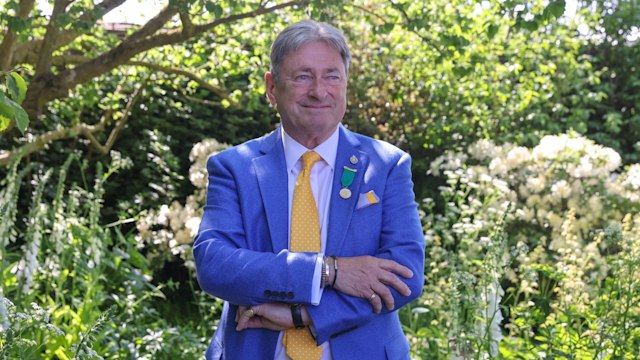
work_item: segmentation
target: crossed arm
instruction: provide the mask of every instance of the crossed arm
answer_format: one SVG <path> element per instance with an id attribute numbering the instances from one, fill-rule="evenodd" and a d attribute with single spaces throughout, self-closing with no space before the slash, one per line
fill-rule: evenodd
<path id="1" fill-rule="evenodd" d="M 335 290 L 354 297 L 369 299 L 374 312 L 381 313 L 383 303 L 390 312 L 395 306 L 395 300 L 387 285 L 393 288 L 403 296 L 411 296 L 411 289 L 397 276 L 401 276 L 408 279 L 413 277 L 413 272 L 408 268 L 392 260 L 380 259 L 370 256 L 338 258 L 340 276 L 336 279 Z M 289 304 L 277 302 L 273 302 L 252 306 L 240 306 L 236 314 L 236 330 L 240 331 L 249 328 L 263 328 L 279 331 L 294 327 Z M 306 307 L 302 307 L 302 320 L 305 325 L 312 325 L 312 321 Z M 330 282 L 334 282 L 335 272 L 330 272 L 329 277 Z M 377 295 L 371 299 L 372 294 Z"/>

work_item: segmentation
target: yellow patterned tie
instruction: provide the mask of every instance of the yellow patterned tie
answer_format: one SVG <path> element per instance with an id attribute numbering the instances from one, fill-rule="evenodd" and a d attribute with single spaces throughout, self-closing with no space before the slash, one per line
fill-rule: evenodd
<path id="1" fill-rule="evenodd" d="M 302 156 L 303 166 L 298 176 L 295 187 L 293 199 L 291 222 L 290 250 L 294 252 L 321 252 L 319 217 L 316 204 L 311 188 L 310 177 L 311 167 L 322 158 L 315 152 L 311 151 L 306 153 Z M 307 328 L 301 329 L 287 329 L 283 337 L 283 345 L 285 346 L 287 355 L 293 360 L 318 360 L 322 354 L 322 347 L 316 345 L 315 341 Z"/>

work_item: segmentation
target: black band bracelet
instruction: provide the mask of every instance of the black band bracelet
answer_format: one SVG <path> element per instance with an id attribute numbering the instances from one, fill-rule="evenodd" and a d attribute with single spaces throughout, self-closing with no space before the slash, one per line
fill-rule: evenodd
<path id="1" fill-rule="evenodd" d="M 291 308 L 292 319 L 294 324 L 295 328 L 300 329 L 305 327 L 305 326 L 302 319 L 301 308 L 301 306 L 303 305 L 295 303 L 297 304 L 291 304 L 290 308 Z"/>

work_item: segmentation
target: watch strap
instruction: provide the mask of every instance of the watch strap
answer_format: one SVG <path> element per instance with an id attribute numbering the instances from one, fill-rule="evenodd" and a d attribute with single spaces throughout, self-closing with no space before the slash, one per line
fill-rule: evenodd
<path id="1" fill-rule="evenodd" d="M 301 310 L 302 305 L 297 303 L 295 304 L 291 304 L 290 308 L 291 308 L 292 319 L 294 324 L 295 328 L 300 329 L 305 327 L 305 326 L 302 319 Z"/>

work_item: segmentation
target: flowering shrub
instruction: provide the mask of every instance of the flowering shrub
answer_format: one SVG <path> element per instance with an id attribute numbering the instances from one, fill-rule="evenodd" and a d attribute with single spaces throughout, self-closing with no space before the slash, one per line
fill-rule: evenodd
<path id="1" fill-rule="evenodd" d="M 12 164 L 0 190 L 0 262 L 2 269 L 0 288 L 0 359 L 201 359 L 222 304 L 193 290 L 183 295 L 189 311 L 182 310 L 171 320 L 169 315 L 177 313 L 178 305 L 166 301 L 165 287 L 176 287 L 175 283 L 159 284 L 151 278 L 151 272 L 132 235 L 125 235 L 112 225 L 103 225 L 100 213 L 105 182 L 111 174 L 130 165 L 128 160 L 112 152 L 110 165 L 104 172 L 98 164 L 94 187 L 86 189 L 74 184 L 67 188 L 66 177 L 72 164 L 79 163 L 81 172 L 86 168 L 76 155 L 71 156 L 59 170 L 45 169 L 34 161 L 20 169 L 18 163 Z M 27 217 L 21 219 L 17 210 L 27 182 L 31 177 L 31 193 Z M 49 183 L 57 176 L 57 184 Z"/>
<path id="2" fill-rule="evenodd" d="M 206 162 L 209 157 L 229 146 L 219 143 L 213 139 L 206 139 L 201 142 L 195 144 L 190 153 L 189 158 L 192 164 L 189 170 L 189 179 L 195 188 L 194 194 L 188 196 L 184 205 L 177 201 L 163 205 L 158 210 L 149 210 L 142 214 L 137 222 L 137 238 L 140 243 L 147 245 L 154 249 L 150 253 L 150 257 L 157 259 L 161 262 L 174 256 L 178 256 L 185 260 L 185 265 L 190 268 L 195 267 L 191 258 L 191 245 L 199 227 L 202 214 L 202 208 L 205 200 L 208 181 Z"/>
<path id="3" fill-rule="evenodd" d="M 442 209 L 430 198 L 423 202 L 425 231 L 427 243 L 425 292 L 407 317 L 414 352 L 422 357 L 485 358 L 496 356 L 498 351 L 504 356 L 556 357 L 571 353 L 590 358 L 597 354 L 604 356 L 638 353 L 638 333 L 630 331 L 607 342 L 595 334 L 619 331 L 620 322 L 637 326 L 640 306 L 637 300 L 639 281 L 626 278 L 623 284 L 612 277 L 614 270 L 626 274 L 638 270 L 637 218 L 624 217 L 625 213 L 636 214 L 640 208 L 640 165 L 631 165 L 619 174 L 620 157 L 615 151 L 573 134 L 544 137 L 533 149 L 507 144 L 498 146 L 486 140 L 479 141 L 464 151 L 448 152 L 431 163 L 431 174 L 445 176 L 446 182 L 440 189 Z M 606 298 L 621 307 L 629 300 L 623 321 L 601 305 L 605 291 L 630 294 L 626 300 Z M 595 320 L 604 316 L 613 318 L 609 325 Z M 621 239 L 626 239 L 625 248 L 620 244 Z M 626 228 L 626 232 L 611 229 Z"/>

